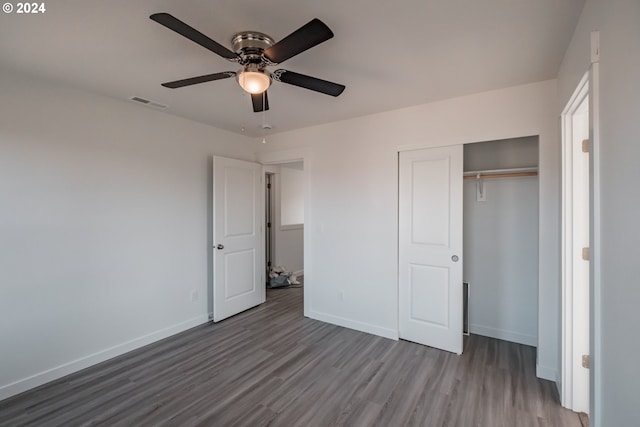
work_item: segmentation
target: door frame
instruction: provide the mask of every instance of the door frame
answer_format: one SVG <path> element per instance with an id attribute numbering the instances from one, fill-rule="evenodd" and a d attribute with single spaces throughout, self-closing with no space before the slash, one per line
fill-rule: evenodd
<path id="1" fill-rule="evenodd" d="M 274 252 L 275 244 L 274 221 L 275 213 L 274 204 L 277 202 L 274 194 L 276 177 L 276 173 L 263 166 L 263 170 L 265 189 L 265 220 L 266 224 L 264 229 L 265 233 L 265 286 L 268 286 L 270 269 L 275 264 L 274 259 L 275 259 Z"/>
<path id="2" fill-rule="evenodd" d="M 599 43 L 599 33 L 596 31 L 591 34 L 592 55 L 590 67 L 578 86 L 588 84 L 589 92 L 589 109 L 590 173 L 589 214 L 590 254 L 589 291 L 590 295 L 589 310 L 590 367 L 589 374 L 589 410 L 590 424 L 596 427 L 602 425 L 601 412 L 601 386 L 602 382 L 601 367 L 602 352 L 601 317 L 601 242 L 600 215 L 601 196 L 600 185 L 600 99 L 599 56 L 600 52 Z M 566 360 L 569 355 L 564 350 L 566 346 L 564 331 L 566 319 L 568 315 L 563 304 L 562 309 L 563 332 L 561 347 L 562 351 L 561 364 L 562 374 L 571 363 Z M 562 380 L 561 385 L 561 397 L 569 385 Z M 565 284 L 564 279 L 562 284 L 563 296 Z M 563 398 L 562 405 L 566 404 Z"/>
<path id="3" fill-rule="evenodd" d="M 590 236 L 591 240 L 590 267 L 590 352 L 591 356 L 590 377 L 590 422 L 595 427 L 602 426 L 601 411 L 601 385 L 602 381 L 601 372 L 602 349 L 601 342 L 601 284 L 600 267 L 601 253 L 600 206 L 601 195 L 600 187 L 600 97 L 599 58 L 599 33 L 595 32 L 591 35 L 596 39 L 593 44 L 597 45 L 597 53 L 592 60 L 589 78 L 590 87 L 589 122 L 589 135 L 591 143 L 590 170 Z"/>
<path id="4" fill-rule="evenodd" d="M 313 286 L 313 271 L 311 251 L 311 238 L 312 222 L 310 198 L 311 191 L 310 176 L 310 156 L 309 149 L 293 149 L 269 152 L 256 153 L 257 161 L 263 165 L 263 175 L 265 172 L 265 166 L 302 161 L 304 165 L 303 173 L 304 179 L 304 218 L 303 241 L 304 261 L 303 312 L 304 317 L 309 317 L 311 310 L 311 298 Z"/>
<path id="5" fill-rule="evenodd" d="M 584 333 L 584 325 L 580 326 L 575 323 L 576 308 L 587 306 L 587 311 L 592 311 L 588 308 L 589 302 L 584 300 L 579 292 L 573 292 L 578 279 L 574 273 L 579 266 L 575 264 L 575 244 L 584 237 L 574 226 L 576 215 L 580 215 L 574 203 L 580 204 L 579 196 L 580 188 L 585 182 L 576 182 L 575 175 L 577 171 L 575 165 L 578 160 L 574 156 L 576 145 L 580 143 L 578 133 L 582 133 L 574 127 L 574 118 L 585 102 L 589 102 L 590 93 L 589 80 L 589 73 L 586 73 L 580 81 L 576 89 L 568 102 L 561 115 L 562 137 L 562 225 L 561 256 L 562 286 L 562 334 L 561 401 L 563 406 L 573 410 L 580 410 L 587 407 L 587 403 L 583 401 L 589 397 L 581 396 L 579 387 L 576 383 L 574 374 L 580 351 L 576 334 Z M 590 334 L 588 324 L 586 329 L 587 339 Z"/>

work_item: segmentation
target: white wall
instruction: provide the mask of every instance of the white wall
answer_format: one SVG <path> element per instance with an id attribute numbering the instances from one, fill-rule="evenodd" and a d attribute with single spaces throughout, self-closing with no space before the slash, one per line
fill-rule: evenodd
<path id="1" fill-rule="evenodd" d="M 308 316 L 384 336 L 397 338 L 398 303 L 397 299 L 398 149 L 431 147 L 533 135 L 540 135 L 540 255 L 539 276 L 538 375 L 555 380 L 558 366 L 559 278 L 559 129 L 556 113 L 556 80 L 473 95 L 271 136 L 259 158 L 273 158 L 278 151 L 305 147 L 305 172 L 308 178 L 305 235 L 307 262 L 305 266 L 305 302 Z"/>
<path id="2" fill-rule="evenodd" d="M 0 399 L 147 343 L 207 321 L 209 219 L 210 206 L 209 157 L 214 154 L 252 160 L 256 144 L 246 138 L 122 101 L 74 90 L 3 70 L 0 79 L 0 300 Z M 197 291 L 198 300 L 190 302 L 191 291 Z"/>
<path id="3" fill-rule="evenodd" d="M 640 3 L 636 0 L 587 0 L 583 12 L 559 73 L 559 87 L 560 97 L 556 112 L 560 112 L 590 65 L 590 32 L 598 30 L 600 34 L 600 101 L 597 106 L 600 111 L 600 217 L 601 247 L 591 252 L 593 256 L 600 259 L 600 286 L 594 289 L 592 333 L 593 392 L 590 424 L 596 427 L 640 425 L 640 408 L 637 388 L 640 383 L 640 367 L 635 359 L 640 350 L 636 325 L 640 324 L 640 311 L 638 307 L 640 288 L 637 284 L 640 270 L 636 254 L 636 245 L 640 240 L 640 229 L 637 218 L 640 207 L 640 193 L 634 189 L 639 177 L 637 164 L 640 157 L 640 128 L 637 121 L 640 116 L 640 83 Z"/>
<path id="4" fill-rule="evenodd" d="M 281 208 L 281 226 L 304 224 L 304 174 L 302 170 L 293 169 L 282 165 L 281 170 L 281 200 L 280 204 Z"/>

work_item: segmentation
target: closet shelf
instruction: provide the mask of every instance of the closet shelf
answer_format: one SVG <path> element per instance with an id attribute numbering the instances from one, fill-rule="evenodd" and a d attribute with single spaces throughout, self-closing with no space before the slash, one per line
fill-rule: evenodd
<path id="1" fill-rule="evenodd" d="M 538 167 L 529 167 L 527 168 L 520 168 L 498 169 L 487 170 L 467 171 L 464 172 L 464 179 L 493 178 L 521 177 L 534 176 L 538 175 Z"/>

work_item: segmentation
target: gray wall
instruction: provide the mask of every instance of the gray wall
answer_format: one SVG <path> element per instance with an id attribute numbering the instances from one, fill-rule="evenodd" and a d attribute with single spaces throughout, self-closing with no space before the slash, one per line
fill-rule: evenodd
<path id="1" fill-rule="evenodd" d="M 515 168 L 538 167 L 538 136 L 525 136 L 523 137 L 481 142 L 464 145 L 464 171 L 495 169 Z"/>

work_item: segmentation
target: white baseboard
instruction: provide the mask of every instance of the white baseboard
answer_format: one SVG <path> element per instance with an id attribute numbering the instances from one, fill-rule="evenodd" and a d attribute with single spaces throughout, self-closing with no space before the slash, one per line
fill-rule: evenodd
<path id="1" fill-rule="evenodd" d="M 395 340 L 399 340 L 398 331 L 396 330 L 390 329 L 367 323 L 356 321 L 338 316 L 311 310 L 309 317 L 321 321 L 371 334 Z"/>
<path id="2" fill-rule="evenodd" d="M 94 365 L 144 346 L 197 326 L 209 322 L 206 314 L 151 333 L 69 362 L 33 375 L 5 385 L 0 386 L 0 401 L 10 397 Z"/>
<path id="3" fill-rule="evenodd" d="M 556 381 L 557 380 L 558 372 L 554 369 L 547 367 L 542 366 L 537 364 L 536 367 L 536 376 L 539 378 L 555 382 L 558 384 Z"/>
<path id="4" fill-rule="evenodd" d="M 537 347 L 537 337 L 512 331 L 493 328 L 475 324 L 470 324 L 470 333 L 518 343 L 531 346 Z"/>

